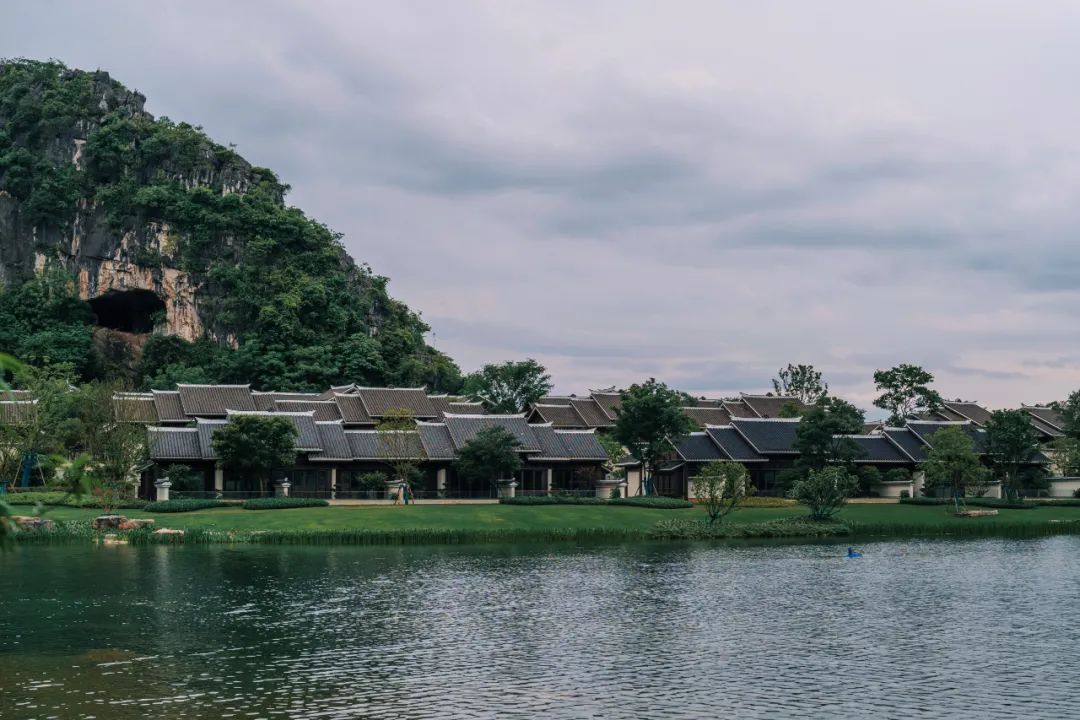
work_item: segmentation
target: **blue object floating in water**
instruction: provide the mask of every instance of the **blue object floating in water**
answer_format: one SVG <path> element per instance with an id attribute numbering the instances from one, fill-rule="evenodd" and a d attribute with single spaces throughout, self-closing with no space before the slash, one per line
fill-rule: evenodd
<path id="1" fill-rule="evenodd" d="M 862 558 L 862 553 L 855 551 L 852 547 L 848 547 L 847 552 L 847 558 Z"/>

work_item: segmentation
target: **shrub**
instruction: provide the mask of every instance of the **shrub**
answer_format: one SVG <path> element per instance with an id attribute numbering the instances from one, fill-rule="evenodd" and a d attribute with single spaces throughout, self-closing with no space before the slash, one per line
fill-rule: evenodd
<path id="1" fill-rule="evenodd" d="M 608 504 L 617 505 L 643 507 L 657 509 L 684 509 L 694 507 L 693 503 L 683 499 L 651 495 L 649 496 L 635 496 L 610 500 Z"/>
<path id="2" fill-rule="evenodd" d="M 175 492 L 181 492 L 202 491 L 204 488 L 204 480 L 202 474 L 194 472 L 188 465 L 178 464 L 171 464 L 163 469 L 163 475 L 169 478 L 172 484 L 172 490 Z"/>
<path id="3" fill-rule="evenodd" d="M 517 505 L 599 505 L 609 504 L 607 500 L 590 496 L 552 495 L 548 496 L 516 496 L 512 498 L 500 498 L 500 504 Z"/>
<path id="4" fill-rule="evenodd" d="M 8 493 L 0 496 L 8 505 L 35 505 L 39 503 L 48 506 L 62 506 L 98 509 L 105 507 L 99 498 L 86 495 L 80 497 L 57 491 L 48 491 L 38 492 L 28 492 Z M 127 498 L 120 503 L 119 508 L 124 509 L 143 509 L 148 502 L 138 498 Z"/>
<path id="5" fill-rule="evenodd" d="M 212 499 L 172 499 L 165 501 L 147 503 L 143 509 L 148 512 L 163 513 L 169 513 L 186 512 L 219 507 L 233 506 L 238 503 Z"/>
<path id="6" fill-rule="evenodd" d="M 657 509 L 676 509 L 693 508 L 693 503 L 682 499 L 656 496 L 636 496 L 625 498 L 602 499 L 590 496 L 552 495 L 550 496 L 518 496 L 511 498 L 500 498 L 500 504 L 537 506 L 542 505 L 607 505 L 643 507 Z"/>
<path id="7" fill-rule="evenodd" d="M 779 497 L 760 496 L 762 497 L 748 497 L 741 500 L 739 504 L 740 507 L 773 508 L 797 506 L 798 502 L 792 499 Z"/>
<path id="8" fill-rule="evenodd" d="M 312 507 L 324 507 L 329 505 L 328 500 L 313 498 L 273 497 L 255 498 L 244 501 L 242 508 L 249 510 L 267 510 Z"/>
<path id="9" fill-rule="evenodd" d="M 1079 499 L 1080 499 L 1080 488 L 1077 488 L 1077 489 L 1073 491 L 1073 497 Z"/>
<path id="10" fill-rule="evenodd" d="M 911 499 L 911 495 L 910 491 L 906 490 L 902 490 L 899 496 L 901 500 L 907 499 Z"/>
<path id="11" fill-rule="evenodd" d="M 1006 509 L 1032 509 L 1039 506 L 1035 503 L 1029 503 L 992 498 L 980 497 L 964 498 L 964 504 L 969 506 Z M 899 503 L 904 504 L 930 506 L 954 506 L 953 498 L 920 497 L 914 498 L 902 498 Z"/>
<path id="12" fill-rule="evenodd" d="M 812 519 L 820 521 L 829 518 L 837 512 L 856 491 L 858 487 L 857 480 L 842 468 L 833 466 L 817 470 L 810 470 L 805 478 L 796 482 L 791 488 L 790 496 L 809 507 Z"/>

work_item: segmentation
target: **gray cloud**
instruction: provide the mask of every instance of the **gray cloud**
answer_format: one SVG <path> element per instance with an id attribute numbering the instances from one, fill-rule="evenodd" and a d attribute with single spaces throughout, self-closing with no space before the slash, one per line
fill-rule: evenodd
<path id="1" fill-rule="evenodd" d="M 1070 322 L 1080 309 L 1079 139 L 1070 120 L 1077 112 L 1070 3 L 1058 2 L 1037 17 L 1015 3 L 985 2 L 978 13 L 933 0 L 887 6 L 842 1 L 827 7 L 687 1 L 663 14 L 647 3 L 476 2 L 462 3 L 243 2 L 164 5 L 119 0 L 97 3 L 15 1 L 7 6 L 0 42 L 6 54 L 60 58 L 74 67 L 103 68 L 147 95 L 150 111 L 199 124 L 258 164 L 275 168 L 294 187 L 290 200 L 340 232 L 353 256 L 392 278 L 391 289 L 432 324 L 434 342 L 470 369 L 486 361 L 533 356 L 550 366 L 560 390 L 569 392 L 656 376 L 698 394 L 767 389 L 775 369 L 789 362 L 812 362 L 825 371 L 834 390 L 869 408 L 874 368 L 919 362 L 934 370 L 944 395 L 974 397 L 996 407 L 1061 396 L 1080 385 L 1080 343 Z"/>

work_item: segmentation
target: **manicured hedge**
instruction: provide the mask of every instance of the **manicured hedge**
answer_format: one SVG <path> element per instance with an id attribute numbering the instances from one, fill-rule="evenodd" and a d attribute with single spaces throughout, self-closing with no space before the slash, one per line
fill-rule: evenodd
<path id="1" fill-rule="evenodd" d="M 565 496 L 553 495 L 551 496 L 516 496 L 512 498 L 500 498 L 500 504 L 517 505 L 600 505 L 608 504 L 608 501 L 594 496 Z"/>
<path id="2" fill-rule="evenodd" d="M 796 500 L 782 497 L 759 496 L 752 496 L 743 499 L 738 504 L 739 507 L 771 508 L 796 506 L 798 503 Z"/>
<path id="3" fill-rule="evenodd" d="M 1035 501 L 1039 504 L 1055 506 L 1080 506 L 1080 498 L 1042 498 Z"/>
<path id="4" fill-rule="evenodd" d="M 683 499 L 658 496 L 633 496 L 625 498 L 613 499 L 608 502 L 613 505 L 619 505 L 652 508 L 657 509 L 684 509 L 693 507 L 693 503 Z"/>
<path id="5" fill-rule="evenodd" d="M 266 510 L 296 508 L 313 507 L 324 507 L 329 505 L 328 500 L 313 498 L 273 497 L 257 498 L 247 500 L 242 504 L 243 509 L 252 510 Z"/>
<path id="6" fill-rule="evenodd" d="M 657 509 L 679 509 L 692 508 L 693 504 L 688 501 L 676 498 L 653 496 L 635 496 L 627 498 L 603 499 L 591 496 L 555 496 L 518 496 L 511 498 L 500 498 L 500 504 L 537 506 L 541 505 L 613 505 L 643 507 Z"/>
<path id="7" fill-rule="evenodd" d="M 78 497 L 57 491 L 33 491 L 29 492 L 11 492 L 0 495 L 0 499 L 10 505 L 34 505 L 39 503 L 48 506 L 62 506 L 88 508 L 102 508 L 103 504 L 100 499 L 89 495 Z M 119 504 L 119 509 L 143 509 L 148 501 L 137 498 L 128 498 Z"/>
<path id="8" fill-rule="evenodd" d="M 147 503 L 143 509 L 148 512 L 163 513 L 169 513 L 188 512 L 219 507 L 234 506 L 238 504 L 236 503 L 213 499 L 170 499 L 172 500 Z"/>
<path id="9" fill-rule="evenodd" d="M 1033 509 L 1039 506 L 1034 503 L 991 498 L 964 498 L 963 501 L 966 506 L 1006 509 Z M 902 504 L 930 506 L 951 506 L 955 503 L 952 498 L 916 497 L 918 498 L 902 498 L 898 501 Z"/>

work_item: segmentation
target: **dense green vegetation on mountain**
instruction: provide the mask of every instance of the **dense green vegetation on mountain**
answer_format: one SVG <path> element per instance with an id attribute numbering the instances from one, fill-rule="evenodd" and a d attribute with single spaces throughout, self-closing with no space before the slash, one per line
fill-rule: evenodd
<path id="1" fill-rule="evenodd" d="M 303 390 L 350 382 L 404 385 L 425 384 L 434 389 L 456 390 L 461 376 L 454 362 L 425 343 L 427 327 L 417 314 L 387 294 L 387 280 L 348 258 L 337 234 L 283 201 L 289 189 L 271 170 L 251 166 L 232 149 L 213 142 L 200 128 L 147 114 L 141 97 L 100 72 L 71 71 L 58 62 L 0 61 L 0 282 L 0 347 L 33 364 L 70 363 L 84 380 L 126 372 L 135 384 L 146 386 L 180 380 L 252 382 L 256 387 Z M 129 288 L 115 284 L 123 273 L 145 276 L 170 312 L 187 308 L 195 343 L 165 335 L 165 310 L 153 319 L 156 332 L 148 341 L 112 349 L 91 338 L 96 314 L 79 296 L 91 298 Z M 175 289 L 179 282 L 194 288 L 193 300 Z"/>

